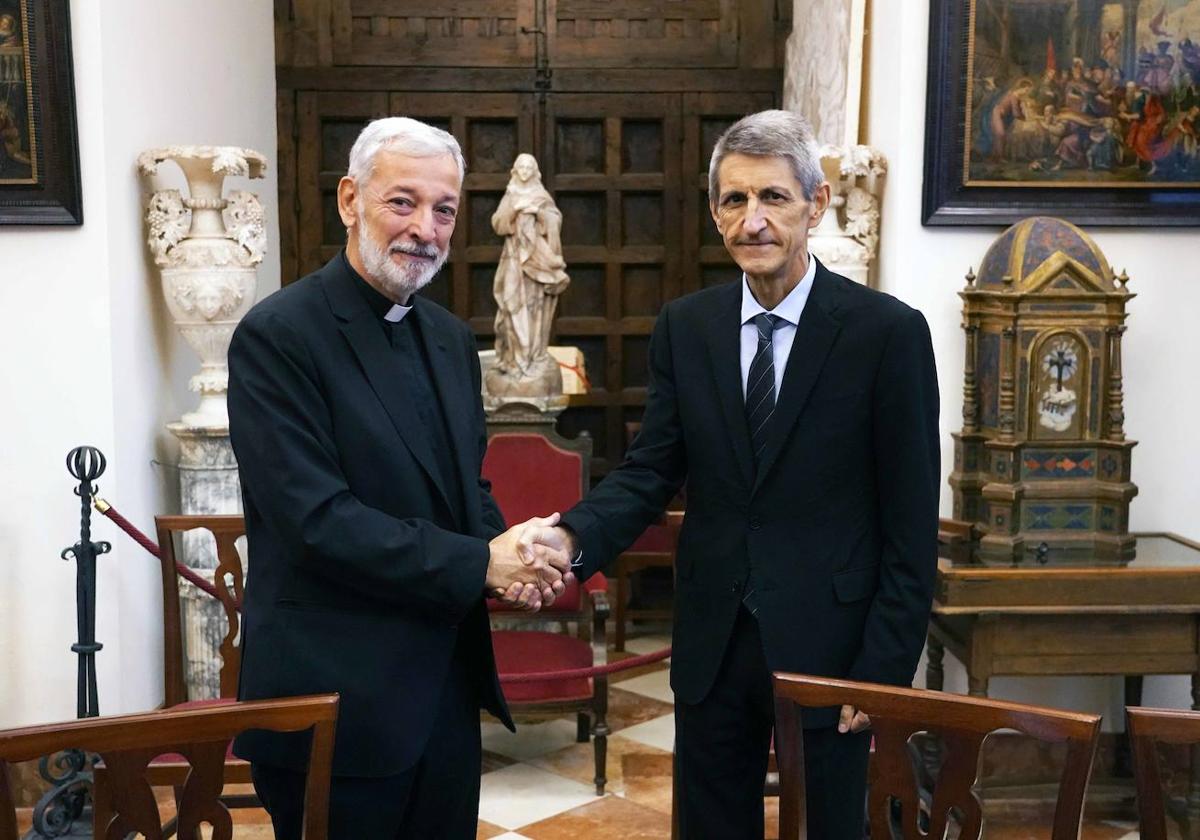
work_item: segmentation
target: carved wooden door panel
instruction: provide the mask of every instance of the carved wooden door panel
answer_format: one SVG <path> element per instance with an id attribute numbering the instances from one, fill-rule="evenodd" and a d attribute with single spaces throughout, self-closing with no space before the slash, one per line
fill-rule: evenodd
<path id="1" fill-rule="evenodd" d="M 670 93 L 640 95 L 562 93 L 548 98 L 541 136 L 543 173 L 563 216 L 563 247 L 572 283 L 561 300 L 554 341 L 582 348 L 592 392 L 575 398 L 560 423 L 564 435 L 587 430 L 594 440 L 593 473 L 604 473 L 624 451 L 624 422 L 639 419 L 645 399 L 647 347 L 654 320 L 662 304 L 680 293 L 681 95 Z"/>

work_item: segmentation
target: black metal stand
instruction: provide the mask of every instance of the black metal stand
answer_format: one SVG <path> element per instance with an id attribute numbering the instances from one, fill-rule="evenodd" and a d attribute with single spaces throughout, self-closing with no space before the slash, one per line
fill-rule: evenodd
<path id="1" fill-rule="evenodd" d="M 66 459 L 67 469 L 80 484 L 74 491 L 81 503 L 80 540 L 62 552 L 63 560 L 75 560 L 77 565 L 76 587 L 78 640 L 71 648 L 78 656 L 77 689 L 77 717 L 82 718 L 99 715 L 95 655 L 103 646 L 95 640 L 96 563 L 98 556 L 111 550 L 109 542 L 92 542 L 90 528 L 91 504 L 98 487 L 93 484 L 106 470 L 106 458 L 97 448 L 84 446 L 71 450 Z M 34 807 L 32 828 L 24 840 L 41 840 L 45 838 L 92 837 L 91 798 L 92 778 L 86 754 L 79 750 L 68 750 L 56 755 L 41 758 L 38 772 L 53 785 Z"/>

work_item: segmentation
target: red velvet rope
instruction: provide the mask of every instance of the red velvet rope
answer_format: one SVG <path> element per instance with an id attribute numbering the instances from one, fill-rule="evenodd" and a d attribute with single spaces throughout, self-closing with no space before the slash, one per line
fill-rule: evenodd
<path id="1" fill-rule="evenodd" d="M 671 656 L 672 649 L 668 647 L 654 652 L 599 666 L 555 671 L 500 675 L 499 679 L 502 684 L 511 684 L 582 679 L 588 679 L 623 671 L 660 661 Z M 112 521 L 131 538 L 155 557 L 161 559 L 161 550 L 158 545 L 106 502 L 95 498 L 94 505 L 97 510 Z M 188 567 L 177 561 L 175 565 L 177 572 L 211 597 L 220 599 L 214 585 L 197 574 Z M 241 609 L 240 602 L 237 606 L 239 613 Z"/>
<path id="2" fill-rule="evenodd" d="M 162 559 L 161 550 L 157 544 L 119 513 L 109 504 L 100 499 L 96 499 L 93 504 L 97 510 L 111 520 L 124 532 L 147 551 L 157 558 Z M 219 600 L 219 595 L 214 585 L 177 560 L 175 566 L 177 573 L 210 596 Z M 240 613 L 240 603 L 238 607 Z"/>
<path id="3" fill-rule="evenodd" d="M 671 656 L 672 650 L 670 646 L 654 652 L 599 666 L 555 671 L 500 675 L 499 679 L 502 684 L 524 683 L 592 678 L 631 669 L 662 660 Z"/>

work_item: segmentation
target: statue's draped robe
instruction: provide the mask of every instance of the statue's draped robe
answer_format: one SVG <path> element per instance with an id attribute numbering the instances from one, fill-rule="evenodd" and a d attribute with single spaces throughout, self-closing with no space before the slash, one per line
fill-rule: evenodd
<path id="1" fill-rule="evenodd" d="M 505 241 L 494 281 L 494 293 L 498 307 L 495 323 L 496 335 L 496 366 L 503 371 L 523 374 L 529 372 L 534 362 L 545 355 L 558 295 L 564 291 L 569 282 L 561 252 L 560 238 L 562 217 L 548 193 L 537 179 L 523 184 L 511 183 L 492 218 L 492 227 Z"/>

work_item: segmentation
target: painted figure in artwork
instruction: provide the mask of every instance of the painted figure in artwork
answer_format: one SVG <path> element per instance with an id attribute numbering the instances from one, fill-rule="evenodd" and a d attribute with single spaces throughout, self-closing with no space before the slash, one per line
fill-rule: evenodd
<path id="1" fill-rule="evenodd" d="M 542 182 L 537 160 L 524 152 L 516 157 L 506 191 L 491 220 L 493 228 L 505 240 L 494 282 L 494 295 L 497 303 L 496 330 L 496 361 L 487 378 L 488 392 L 495 396 L 552 396 L 562 392 L 561 374 L 557 363 L 547 350 L 558 298 L 569 285 L 560 239 L 562 216 Z"/>
<path id="2" fill-rule="evenodd" d="M 9 14 L 0 15 L 0 47 L 18 47 L 22 45 L 17 30 L 15 18 Z"/>
<path id="3" fill-rule="evenodd" d="M 965 183 L 1108 185 L 1200 185 L 1200 157 L 1195 152 L 1193 107 L 1200 105 L 1200 0 L 1130 0 L 1120 3 L 1032 3 L 1025 0 L 967 0 L 973 12 L 968 54 L 968 82 L 974 92 L 964 129 L 969 161 Z"/>

